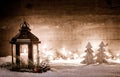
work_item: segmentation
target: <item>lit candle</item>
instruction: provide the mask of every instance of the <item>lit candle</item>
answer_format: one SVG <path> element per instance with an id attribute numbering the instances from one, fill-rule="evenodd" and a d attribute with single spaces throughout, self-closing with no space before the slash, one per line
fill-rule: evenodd
<path id="1" fill-rule="evenodd" d="M 24 48 L 23 53 L 19 54 L 21 55 L 21 60 L 26 64 L 28 64 L 28 55 L 27 50 L 28 49 Z"/>

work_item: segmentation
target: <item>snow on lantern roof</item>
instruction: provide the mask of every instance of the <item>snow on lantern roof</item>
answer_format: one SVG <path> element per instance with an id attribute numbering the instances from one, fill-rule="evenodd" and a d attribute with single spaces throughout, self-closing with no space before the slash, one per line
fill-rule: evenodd
<path id="1" fill-rule="evenodd" d="M 11 39 L 10 43 L 14 44 L 19 43 L 24 43 L 29 42 L 36 43 L 40 43 L 39 39 L 33 34 L 30 32 L 31 30 L 29 27 L 29 25 L 25 20 L 23 24 L 22 24 L 18 34 L 14 37 Z"/>

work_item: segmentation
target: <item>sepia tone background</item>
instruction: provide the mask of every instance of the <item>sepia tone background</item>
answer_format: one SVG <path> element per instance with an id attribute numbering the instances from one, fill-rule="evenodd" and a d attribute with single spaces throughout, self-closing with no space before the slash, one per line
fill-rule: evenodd
<path id="1" fill-rule="evenodd" d="M 105 44 L 108 44 L 108 48 L 111 52 L 116 53 L 120 53 L 120 1 L 118 0 L 0 0 L 0 56 L 5 56 L 10 55 L 10 46 L 9 42 L 13 36 L 14 36 L 18 33 L 20 28 L 20 24 L 25 20 L 29 23 L 31 30 L 32 33 L 36 35 L 40 39 L 41 43 L 40 47 L 41 46 L 47 45 L 48 48 L 53 48 L 58 49 L 63 47 L 69 50 L 77 50 L 81 53 L 83 52 L 87 42 L 91 42 L 95 51 L 99 48 L 99 44 L 102 40 Z"/>

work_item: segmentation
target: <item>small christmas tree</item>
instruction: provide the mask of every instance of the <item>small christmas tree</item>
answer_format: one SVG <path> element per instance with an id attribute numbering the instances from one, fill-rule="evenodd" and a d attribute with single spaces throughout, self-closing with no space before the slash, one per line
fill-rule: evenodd
<path id="1" fill-rule="evenodd" d="M 94 62 L 93 58 L 94 58 L 93 54 L 93 50 L 91 49 L 92 47 L 90 43 L 89 41 L 86 47 L 87 49 L 86 48 L 85 53 L 86 51 L 85 60 L 82 62 L 88 65 L 91 64 L 95 63 Z"/>
<path id="2" fill-rule="evenodd" d="M 104 47 L 106 46 L 102 41 L 99 46 L 100 48 L 97 50 L 99 51 L 96 55 L 97 57 L 96 62 L 100 63 L 99 64 L 103 63 L 107 63 L 106 59 L 107 57 L 107 55 L 103 52 L 105 52 L 105 48 Z"/>

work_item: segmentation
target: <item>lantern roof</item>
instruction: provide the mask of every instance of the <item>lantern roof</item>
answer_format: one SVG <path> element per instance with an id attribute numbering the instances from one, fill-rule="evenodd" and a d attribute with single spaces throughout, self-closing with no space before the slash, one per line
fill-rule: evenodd
<path id="1" fill-rule="evenodd" d="M 31 30 L 29 27 L 29 25 L 25 20 L 22 24 L 20 30 L 19 28 L 19 33 L 11 39 L 10 43 L 14 44 L 19 43 L 31 43 L 29 42 L 36 43 L 40 43 L 39 39 L 33 34 L 30 32 Z"/>

